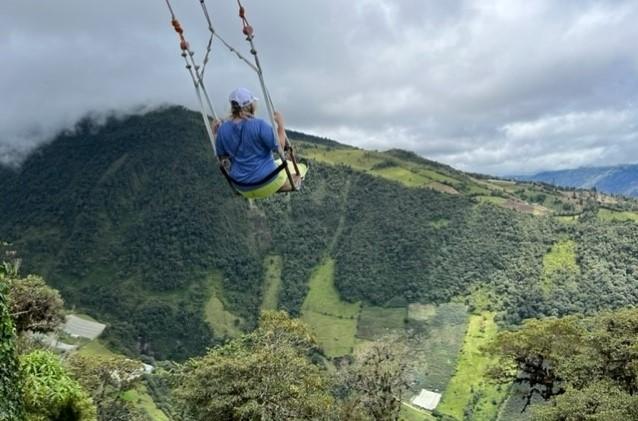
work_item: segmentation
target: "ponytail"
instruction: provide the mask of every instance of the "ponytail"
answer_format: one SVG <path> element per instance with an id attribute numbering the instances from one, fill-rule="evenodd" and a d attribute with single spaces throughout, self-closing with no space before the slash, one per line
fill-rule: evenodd
<path id="1" fill-rule="evenodd" d="M 234 119 L 240 119 L 253 118 L 255 111 L 255 104 L 254 102 L 244 106 L 240 106 L 238 102 L 234 101 L 231 101 L 231 117 Z"/>

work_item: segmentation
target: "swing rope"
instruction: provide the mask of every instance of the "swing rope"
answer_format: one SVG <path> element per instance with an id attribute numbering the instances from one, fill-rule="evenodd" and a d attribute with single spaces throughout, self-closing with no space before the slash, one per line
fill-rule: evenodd
<path id="1" fill-rule="evenodd" d="M 218 119 L 217 114 L 213 106 L 203 81 L 203 70 L 196 63 L 194 57 L 194 53 L 191 49 L 189 44 L 185 37 L 183 28 L 177 19 L 169 0 L 165 0 L 171 14 L 171 23 L 178 36 L 180 44 L 181 54 L 185 61 L 185 66 L 189 73 L 193 82 L 200 107 L 201 114 L 204 121 L 205 126 L 215 157 L 219 160 L 216 149 L 215 142 L 215 137 L 212 132 L 208 115 L 209 110 L 214 120 Z"/>
<path id="2" fill-rule="evenodd" d="M 279 139 L 274 119 L 275 108 L 269 91 L 266 86 L 263 72 L 257 50 L 254 44 L 254 30 L 247 19 L 245 9 L 240 0 L 237 0 L 239 10 L 239 14 L 242 24 L 242 31 L 246 37 L 246 41 L 248 41 L 250 46 L 250 52 L 253 56 L 258 76 L 268 112 L 275 137 L 275 139 Z M 284 132 L 285 147 L 283 151 L 281 147 L 278 148 L 278 154 L 284 163 L 286 159 L 285 154 L 286 150 L 288 151 L 297 177 L 301 174 L 297 164 L 292 146 L 286 134 Z M 286 166 L 285 170 L 294 191 L 297 189 L 294 182 L 289 168 Z"/>

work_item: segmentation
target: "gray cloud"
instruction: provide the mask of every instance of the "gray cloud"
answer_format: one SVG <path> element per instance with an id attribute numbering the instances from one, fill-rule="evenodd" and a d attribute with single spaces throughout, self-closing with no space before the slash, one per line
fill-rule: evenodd
<path id="1" fill-rule="evenodd" d="M 271 92 L 291 127 L 368 148 L 402 147 L 466 170 L 500 174 L 523 173 L 539 170 L 638 161 L 638 45 L 638 3 L 630 0 L 531 0 L 447 0 L 358 0 L 350 3 L 337 0 L 281 0 L 268 2 L 245 0 Z M 8 0 L 0 4 L 0 42 L 3 54 L 0 82 L 3 104 L 0 108 L 0 161 L 14 159 L 73 123 L 89 111 L 132 110 L 141 105 L 179 103 L 195 109 L 196 103 L 163 2 L 140 0 L 44 2 L 40 0 Z M 226 93 L 239 84 L 258 91 L 258 82 L 250 70 L 217 44 L 206 77 L 218 111 L 226 110 Z M 174 0 L 176 11 L 194 48 L 201 54 L 208 35 L 197 1 Z M 219 31 L 235 46 L 245 48 L 234 1 L 208 3 Z"/>

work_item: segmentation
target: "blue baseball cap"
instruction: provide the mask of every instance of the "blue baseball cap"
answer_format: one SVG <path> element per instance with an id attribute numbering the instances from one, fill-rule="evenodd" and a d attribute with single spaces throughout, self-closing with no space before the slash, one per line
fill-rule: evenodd
<path id="1" fill-rule="evenodd" d="M 229 101 L 238 103 L 242 107 L 246 106 L 258 100 L 258 98 L 253 95 L 248 89 L 244 88 L 237 88 L 230 93 L 229 97 Z"/>

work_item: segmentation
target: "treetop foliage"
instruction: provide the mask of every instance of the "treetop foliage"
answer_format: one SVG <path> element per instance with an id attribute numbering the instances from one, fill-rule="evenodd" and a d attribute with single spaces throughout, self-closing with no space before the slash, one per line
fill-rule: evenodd
<path id="1" fill-rule="evenodd" d="M 611 420 L 634 419 L 638 405 L 636 394 L 638 390 L 638 309 L 627 309 L 613 312 L 604 312 L 596 316 L 586 317 L 571 316 L 558 319 L 534 320 L 527 321 L 516 331 L 502 332 L 487 351 L 499 358 L 499 363 L 492 372 L 492 376 L 496 381 L 508 383 L 512 380 L 528 386 L 527 403 L 535 393 L 547 400 L 552 399 L 552 405 L 538 409 L 541 419 L 553 420 L 574 419 L 607 419 Z"/>

